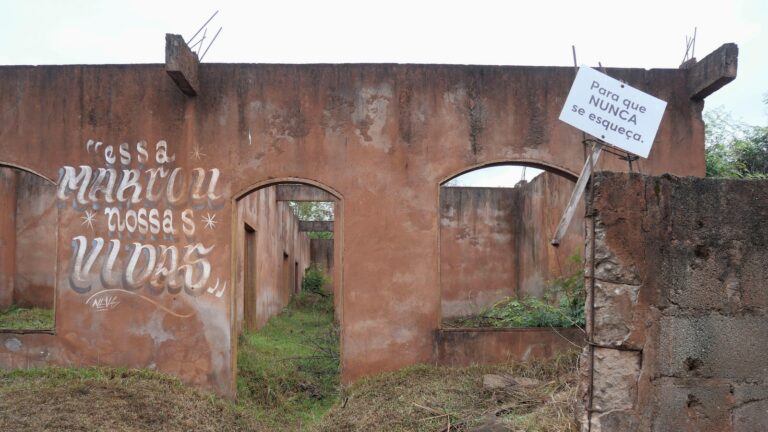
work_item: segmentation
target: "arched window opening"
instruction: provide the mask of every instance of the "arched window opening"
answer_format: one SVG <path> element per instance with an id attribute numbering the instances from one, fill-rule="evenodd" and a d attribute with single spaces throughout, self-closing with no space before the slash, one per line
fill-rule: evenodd
<path id="1" fill-rule="evenodd" d="M 54 308 L 56 269 L 58 209 L 55 204 L 56 186 L 48 180 L 31 172 L 7 166 L 0 166 L 0 241 L 0 331 L 52 331 L 54 327 Z"/>
<path id="2" fill-rule="evenodd" d="M 508 164 L 471 170 L 446 182 L 440 187 L 440 272 L 443 328 L 482 327 L 567 327 L 583 325 L 583 279 L 581 275 L 584 237 L 582 204 L 559 247 L 553 247 L 550 243 L 573 189 L 574 182 L 560 173 L 540 167 Z"/>

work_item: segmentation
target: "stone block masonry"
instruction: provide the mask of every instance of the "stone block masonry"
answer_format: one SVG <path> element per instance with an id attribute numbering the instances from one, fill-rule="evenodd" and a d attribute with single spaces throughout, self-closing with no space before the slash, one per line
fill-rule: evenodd
<path id="1" fill-rule="evenodd" d="M 587 308 L 593 307 L 593 314 L 588 313 L 593 345 L 586 348 L 581 393 L 584 409 L 581 416 L 583 431 L 701 431 L 768 431 L 768 229 L 768 182 L 674 177 L 669 175 L 658 177 L 602 172 L 595 176 L 591 211 L 587 219 Z"/>

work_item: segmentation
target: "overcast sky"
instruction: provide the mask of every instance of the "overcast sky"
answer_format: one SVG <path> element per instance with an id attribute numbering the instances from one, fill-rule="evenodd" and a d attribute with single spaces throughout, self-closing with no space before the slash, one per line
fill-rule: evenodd
<path id="1" fill-rule="evenodd" d="M 220 26 L 224 28 L 203 62 L 292 63 L 354 63 L 363 62 L 519 65 L 572 65 L 571 45 L 576 45 L 579 63 L 612 67 L 677 68 L 685 53 L 685 38 L 697 28 L 696 57 L 700 59 L 724 43 L 736 42 L 740 47 L 738 79 L 707 99 L 707 109 L 722 105 L 736 117 L 748 123 L 766 125 L 768 113 L 761 99 L 768 93 L 768 0 L 707 1 L 703 0 L 583 1 L 420 1 L 416 0 L 338 1 L 174 1 L 0 0 L 0 65 L 39 64 L 163 63 L 164 59 L 164 33 L 178 33 L 188 39 L 215 10 L 220 11 L 209 26 L 208 41 Z"/>

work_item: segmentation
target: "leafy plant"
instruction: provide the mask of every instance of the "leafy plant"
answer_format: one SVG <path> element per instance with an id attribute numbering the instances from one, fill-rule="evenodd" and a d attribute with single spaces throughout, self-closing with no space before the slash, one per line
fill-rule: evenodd
<path id="1" fill-rule="evenodd" d="M 717 108 L 706 113 L 704 117 L 705 121 L 705 140 L 706 174 L 710 177 L 720 177 L 754 179 L 761 179 L 768 178 L 768 127 L 751 126 L 733 119 L 731 115 L 721 108 Z"/>
<path id="2" fill-rule="evenodd" d="M 308 220 L 321 221 L 330 221 L 334 220 L 334 216 L 333 212 L 334 206 L 332 202 L 316 201 L 301 202 L 289 201 L 289 205 L 299 220 L 308 221 Z"/>
<path id="3" fill-rule="evenodd" d="M 584 286 L 584 277 L 583 268 L 569 276 L 557 278 L 549 284 L 542 299 L 527 297 L 520 299 L 512 297 L 498 302 L 486 311 L 484 315 L 489 318 L 494 327 L 582 327 L 585 323 L 585 313 L 584 309 L 586 297 Z M 582 260 L 579 255 L 574 255 L 568 259 L 576 264 L 580 264 Z"/>
<path id="4" fill-rule="evenodd" d="M 325 295 L 324 289 L 325 285 L 331 280 L 326 276 L 322 268 L 316 264 L 312 264 L 305 272 L 302 282 L 302 290 L 308 292 L 316 293 Z"/>
<path id="5" fill-rule="evenodd" d="M 302 221 L 334 221 L 334 203 L 330 202 L 299 202 L 289 201 L 288 204 L 298 219 Z M 333 239 L 333 232 L 320 231 L 316 232 L 307 232 L 308 237 L 312 239 Z"/>
<path id="6" fill-rule="evenodd" d="M 567 277 L 556 278 L 551 285 L 551 292 L 556 294 L 559 293 L 559 308 L 564 319 L 571 322 L 568 326 L 574 326 L 583 327 L 585 324 L 585 307 L 586 299 L 585 282 L 581 256 L 577 254 L 568 258 L 573 262 L 581 267 L 578 271 Z"/>
<path id="7" fill-rule="evenodd" d="M 583 270 L 579 270 L 570 276 L 557 278 L 549 283 L 544 295 L 541 299 L 530 297 L 519 298 L 515 297 L 508 297 L 496 303 L 477 316 L 459 318 L 446 323 L 449 327 L 506 327 L 510 328 L 531 327 L 583 327 L 585 323 L 585 303 L 586 299 Z M 583 261 L 578 254 L 569 258 L 573 263 L 579 264 Z"/>

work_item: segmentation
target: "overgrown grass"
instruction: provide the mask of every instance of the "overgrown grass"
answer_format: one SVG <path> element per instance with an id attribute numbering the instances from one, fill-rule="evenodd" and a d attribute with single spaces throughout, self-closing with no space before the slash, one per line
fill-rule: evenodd
<path id="1" fill-rule="evenodd" d="M 433 431 L 440 430 L 465 431 L 479 425 L 499 425 L 515 431 L 574 432 L 576 428 L 573 417 L 577 355 L 572 352 L 550 361 L 456 368 L 421 365 L 363 380 L 345 389 L 339 387 L 338 332 L 333 319 L 332 299 L 308 292 L 297 297 L 289 307 L 258 332 L 241 337 L 238 356 L 238 402 L 232 402 L 194 389 L 173 378 L 153 371 L 104 368 L 48 368 L 0 372 L 0 430 L 27 431 L 81 430 L 86 431 L 312 431 L 321 432 L 354 431 Z M 493 388 L 482 385 L 488 373 L 505 377 L 533 379 L 532 383 Z"/>
<path id="2" fill-rule="evenodd" d="M 46 330 L 53 329 L 54 323 L 54 313 L 52 309 L 36 308 L 24 308 L 13 305 L 8 308 L 0 311 L 0 329 L 23 330 Z"/>
<path id="3" fill-rule="evenodd" d="M 330 282 L 330 278 L 328 277 L 320 266 L 316 264 L 312 264 L 305 272 L 302 281 L 302 291 L 319 294 L 325 296 L 329 295 L 325 291 L 326 285 Z"/>
<path id="4" fill-rule="evenodd" d="M 116 368 L 67 368 L 50 367 L 24 370 L 0 371 L 0 431 L 148 431 L 224 431 L 265 430 L 255 417 L 232 402 L 203 393 L 183 384 L 177 379 L 150 370 L 132 370 Z"/>
<path id="5" fill-rule="evenodd" d="M 447 320 L 443 323 L 445 327 L 462 328 L 492 327 L 509 328 L 542 327 L 583 327 L 585 323 L 585 308 L 586 294 L 584 286 L 584 274 L 581 270 L 570 276 L 558 278 L 549 283 L 542 298 L 523 297 L 525 298 L 508 297 L 497 302 L 477 315 L 455 318 Z M 574 256 L 570 260 L 580 262 L 580 257 Z"/>
<path id="6" fill-rule="evenodd" d="M 242 404 L 253 410 L 261 420 L 275 428 L 302 428 L 322 417 L 338 398 L 340 385 L 339 370 L 339 332 L 333 318 L 332 298 L 311 292 L 303 292 L 279 315 L 273 318 L 258 332 L 243 335 L 240 339 L 238 354 L 238 396 Z"/>
<path id="7" fill-rule="evenodd" d="M 0 371 L 0 430 L 29 431 L 47 430 L 162 431 L 233 431 L 302 430 L 323 416 L 339 397 L 339 363 L 338 330 L 333 318 L 332 298 L 306 292 L 296 297 L 290 306 L 258 332 L 241 336 L 238 359 L 238 401 L 232 402 L 185 386 L 179 380 L 154 371 L 107 368 L 46 368 L 6 371 Z"/>
<path id="8" fill-rule="evenodd" d="M 454 368 L 420 365 L 362 380 L 347 389 L 343 398 L 313 430 L 317 432 L 370 431 L 406 432 L 423 431 L 466 431 L 481 425 L 492 425 L 514 431 L 551 432 L 573 432 L 577 430 L 574 411 L 578 355 L 576 351 L 561 355 L 553 360 L 501 365 Z M 491 388 L 483 385 L 485 375 L 493 375 L 519 382 L 521 378 L 530 379 L 523 384 Z"/>

